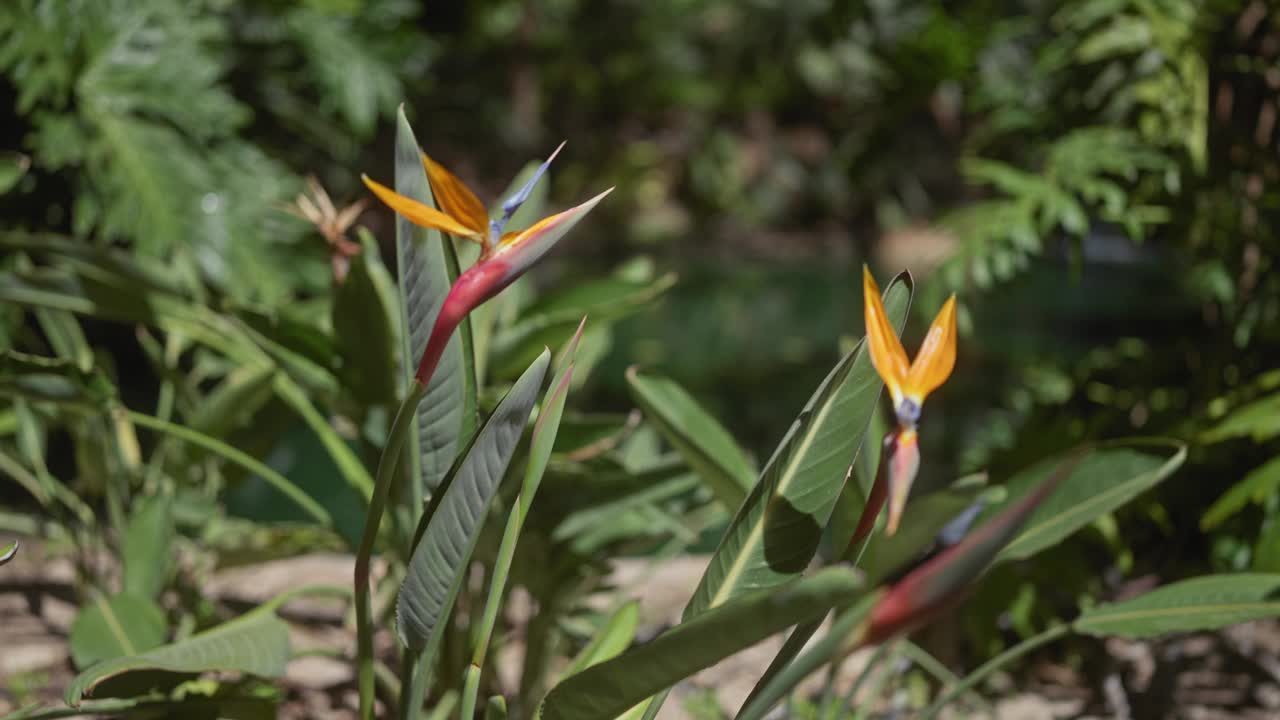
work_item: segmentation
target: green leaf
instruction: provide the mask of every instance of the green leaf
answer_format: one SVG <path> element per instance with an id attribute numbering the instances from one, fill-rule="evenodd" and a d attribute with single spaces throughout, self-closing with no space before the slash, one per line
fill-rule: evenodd
<path id="1" fill-rule="evenodd" d="M 982 500 L 987 507 L 1002 502 L 1007 491 L 1001 487 L 986 487 L 986 475 L 974 475 L 959 479 L 949 487 L 910 501 L 904 513 L 909 520 L 901 525 L 892 537 L 878 531 L 873 534 L 858 566 L 867 574 L 869 584 L 878 583 L 908 563 L 931 545 L 945 526 L 977 501 Z"/>
<path id="2" fill-rule="evenodd" d="M 464 320 L 459 330 L 449 341 L 417 410 L 415 434 L 410 438 L 410 457 L 415 465 L 412 470 L 425 492 L 434 490 L 449 470 L 469 420 L 466 415 L 474 412 L 474 387 L 468 388 L 463 336 L 469 332 L 469 320 Z M 451 247 L 437 231 L 420 227 L 397 215 L 396 234 L 404 349 L 403 373 L 406 381 L 412 378 L 436 319 L 451 286 Z M 402 195 L 434 207 L 418 144 L 401 105 L 398 111 L 395 156 L 395 190 Z"/>
<path id="3" fill-rule="evenodd" d="M 690 618 L 741 593 L 775 586 L 799 574 L 810 562 L 850 466 L 863 442 L 863 435 L 883 387 L 863 342 L 834 368 L 796 419 L 728 528 L 684 614 Z M 910 277 L 901 274 L 886 288 L 884 304 L 889 317 L 899 330 L 904 322 L 911 293 Z"/>
<path id="4" fill-rule="evenodd" d="M 31 163 L 31 158 L 23 154 L 9 151 L 0 152 L 0 196 L 10 191 L 26 173 Z"/>
<path id="5" fill-rule="evenodd" d="M 588 645 L 582 649 L 563 673 L 562 677 L 569 677 L 597 664 L 612 659 L 629 647 L 634 640 L 639 621 L 639 601 L 633 600 L 624 604 L 610 616 Z"/>
<path id="6" fill-rule="evenodd" d="M 0 395 L 8 395 L 35 401 L 54 402 L 87 411 L 101 411 L 116 397 L 115 389 L 105 375 L 96 370 L 82 370 L 73 360 L 49 358 L 23 353 L 10 349 L 0 350 Z"/>
<path id="7" fill-rule="evenodd" d="M 123 593 L 151 599 L 156 598 L 167 583 L 173 555 L 174 520 L 172 513 L 172 498 L 168 495 L 155 494 L 144 497 L 136 503 L 132 516 L 123 536 L 121 551 L 123 562 Z"/>
<path id="8" fill-rule="evenodd" d="M 862 585 L 855 572 L 848 568 L 832 567 L 782 586 L 742 595 L 680 624 L 646 644 L 567 678 L 548 693 L 537 714 L 544 720 L 595 720 L 617 717 L 653 694 L 792 625 L 820 616 L 832 608 L 853 603 L 861 593 Z"/>
<path id="9" fill-rule="evenodd" d="M 1103 445 L 1089 452 L 1062 483 L 1058 491 L 1035 512 L 1018 536 L 1001 551 L 997 562 L 1027 558 L 1059 542 L 1106 513 L 1116 510 L 1169 476 L 1181 465 L 1186 456 L 1186 446 L 1171 440 L 1141 439 Z M 1062 458 L 1050 458 L 1016 475 L 1005 484 L 1009 496 L 1004 504 L 990 508 L 980 517 L 980 522 L 998 513 L 1005 507 L 1015 503 L 1038 486 L 1040 481 L 1062 462 Z"/>
<path id="10" fill-rule="evenodd" d="M 737 510 L 754 482 L 756 472 L 747 458 L 727 431 L 682 388 L 674 381 L 654 375 L 643 375 L 634 367 L 628 370 L 626 376 L 633 397 L 648 419 L 707 484 L 715 495 L 729 511 Z"/>
<path id="11" fill-rule="evenodd" d="M 864 339 L 835 366 L 796 419 L 726 531 L 683 615 L 690 619 L 741 594 L 777 586 L 802 572 L 812 559 L 851 465 L 856 461 L 883 385 L 873 366 Z M 899 332 L 905 322 L 913 287 L 909 274 L 902 273 L 885 288 L 884 305 L 890 321 Z M 651 701 L 643 717 L 654 718 L 665 696 Z"/>
<path id="12" fill-rule="evenodd" d="M 187 427 L 133 411 L 127 411 L 127 418 L 136 424 L 174 437 L 202 448 L 257 475 L 296 504 L 325 528 L 332 527 L 332 521 L 327 511 L 313 498 L 287 478 L 263 463 L 228 444 Z"/>
<path id="13" fill-rule="evenodd" d="M 558 433 L 573 374 L 577 349 L 586 321 L 585 317 L 580 323 L 579 330 L 560 354 L 560 372 L 546 392 L 529 443 L 529 457 L 521 487 L 511 511 L 508 515 L 490 577 L 487 595 L 481 618 L 475 626 L 478 630 L 470 668 L 461 703 L 461 717 L 473 716 L 481 671 L 484 665 L 492 635 L 505 594 L 507 581 L 523 526 L 548 464 Z"/>
<path id="14" fill-rule="evenodd" d="M 289 627 L 273 613 L 278 603 L 272 602 L 231 621 L 182 641 L 148 650 L 142 653 L 101 662 L 76 676 L 69 685 L 64 698 L 70 706 L 79 707 L 82 698 L 103 681 L 130 672 L 152 670 L 182 673 L 198 673 L 218 671 L 235 671 L 265 677 L 282 677 L 290 656 Z"/>
<path id="15" fill-rule="evenodd" d="M 1214 443 L 1241 436 L 1250 436 L 1257 443 L 1264 442 L 1280 433 L 1280 393 L 1274 393 L 1235 409 L 1218 424 L 1201 435 L 1200 440 L 1205 443 Z"/>
<path id="16" fill-rule="evenodd" d="M 411 649 L 422 651 L 436 641 L 455 599 L 489 505 L 496 492 L 524 429 L 550 361 L 550 352 L 544 354 L 525 372 L 500 403 L 463 456 L 456 471 L 440 489 L 434 511 L 424 517 L 425 525 L 415 546 L 397 602 L 398 629 L 402 642 Z M 430 667 L 429 658 L 422 663 Z"/>
<path id="17" fill-rule="evenodd" d="M 370 267 L 370 261 L 367 247 L 365 252 L 352 259 L 345 279 L 335 293 L 332 311 L 332 320 L 338 355 L 342 363 L 339 374 L 344 385 L 360 403 L 367 405 L 391 403 L 396 395 L 396 361 L 395 341 L 390 321 L 389 309 L 383 306 L 383 297 L 377 288 Z"/>
<path id="18" fill-rule="evenodd" d="M 744 703 L 737 716 L 738 720 L 755 720 L 763 716 L 780 700 L 788 695 L 802 681 L 822 666 L 838 660 L 857 648 L 867 614 L 883 594 L 873 594 L 862 598 L 857 604 L 838 613 L 825 636 L 811 645 L 807 651 L 775 672 L 763 678 Z"/>
<path id="19" fill-rule="evenodd" d="M 1280 457 L 1276 457 L 1250 472 L 1240 481 L 1234 485 L 1216 501 L 1202 516 L 1200 524 L 1203 531 L 1209 531 L 1221 524 L 1224 520 L 1237 513 L 1250 503 L 1260 504 L 1280 489 Z"/>
<path id="20" fill-rule="evenodd" d="M 1212 630 L 1252 620 L 1280 616 L 1280 574 L 1241 573 L 1209 575 L 1173 583 L 1127 601 L 1104 604 L 1082 613 L 1072 625 L 1077 632 L 1099 636 L 1119 636 L 1129 638 L 1150 638 L 1174 632 Z"/>
<path id="21" fill-rule="evenodd" d="M 126 592 L 109 597 L 98 594 L 92 602 L 81 609 L 72 624 L 69 637 L 70 650 L 76 666 L 83 669 L 102 661 L 138 654 L 159 646 L 164 642 L 167 624 L 163 611 L 148 598 Z"/>
<path id="22" fill-rule="evenodd" d="M 16 555 L 20 546 L 20 542 L 16 540 L 11 542 L 0 550 L 0 567 L 12 560 Z"/>

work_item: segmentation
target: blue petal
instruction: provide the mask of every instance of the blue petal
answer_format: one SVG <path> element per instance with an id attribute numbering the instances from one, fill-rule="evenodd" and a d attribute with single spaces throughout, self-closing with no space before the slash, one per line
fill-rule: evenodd
<path id="1" fill-rule="evenodd" d="M 533 189 L 546 171 L 559 152 L 564 146 L 566 142 L 562 142 L 550 156 L 537 169 L 523 187 L 504 201 L 502 205 L 502 218 L 490 220 L 491 237 L 500 237 L 506 224 L 518 209 L 529 197 Z"/>

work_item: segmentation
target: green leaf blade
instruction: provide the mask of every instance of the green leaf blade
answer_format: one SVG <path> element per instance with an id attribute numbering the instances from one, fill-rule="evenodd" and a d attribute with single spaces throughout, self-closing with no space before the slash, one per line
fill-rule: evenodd
<path id="1" fill-rule="evenodd" d="M 1212 630 L 1252 620 L 1280 616 L 1280 574 L 1262 573 L 1238 573 L 1209 575 L 1173 583 L 1126 601 L 1105 604 L 1082 613 L 1072 625 L 1076 632 L 1097 636 L 1120 636 L 1128 638 L 1151 638 L 1175 632 Z"/>
<path id="2" fill-rule="evenodd" d="M 398 628 L 401 640 L 407 647 L 420 651 L 430 647 L 447 618 L 488 507 L 496 492 L 525 427 L 550 361 L 550 352 L 544 352 L 516 383 L 475 438 L 458 466 L 457 472 L 440 490 L 443 495 L 416 545 L 397 603 Z"/>
<path id="3" fill-rule="evenodd" d="M 69 706 L 78 707 L 82 698 L 103 681 L 129 672 L 151 670 L 185 673 L 198 673 L 216 671 L 233 671 L 274 678 L 283 676 L 290 657 L 289 627 L 272 612 L 264 607 L 183 641 L 155 648 L 139 654 L 107 660 L 94 665 L 74 678 L 68 687 L 65 698 Z"/>
<path id="4" fill-rule="evenodd" d="M 1186 456 L 1186 446 L 1170 440 L 1140 439 L 1102 446 L 1088 453 L 1062 483 L 1058 491 L 1035 511 L 1018 536 L 1001 551 L 997 562 L 1027 558 L 1059 542 L 1106 513 L 1112 512 L 1161 482 L 1180 467 Z M 1015 475 L 1005 486 L 1008 492 L 1007 505 L 1014 503 L 1035 488 L 1060 462 L 1060 458 L 1051 458 Z M 989 509 L 983 516 L 984 520 L 999 511 L 1002 506 Z"/>
<path id="5" fill-rule="evenodd" d="M 109 597 L 100 595 L 80 610 L 72 624 L 69 639 L 71 654 L 77 667 L 85 668 L 97 662 L 137 654 L 161 645 L 165 640 L 166 621 L 162 610 L 147 598 L 125 592 Z"/>
<path id="6" fill-rule="evenodd" d="M 404 350 L 403 375 L 407 383 L 411 379 L 451 285 L 449 250 L 440 232 L 418 226 L 396 215 L 396 243 L 402 302 L 401 310 Z M 463 345 L 468 321 L 464 320 L 462 326 L 449 341 L 428 385 L 425 397 L 417 409 L 416 432 L 411 439 L 411 457 L 416 464 L 416 478 L 426 493 L 436 488 L 449 470 L 461 441 L 468 407 Z M 419 146 L 402 108 L 398 110 L 395 155 L 395 188 L 398 193 L 435 208 L 422 162 Z"/>
<path id="7" fill-rule="evenodd" d="M 854 461 L 883 386 L 861 342 L 829 375 L 796 420 L 734 518 L 684 614 L 689 618 L 738 594 L 776 586 L 800 573 L 813 557 L 821 532 L 834 506 L 849 466 Z M 905 320 L 911 292 L 910 277 L 901 274 L 885 290 L 885 306 L 890 319 L 900 329 Z"/>
<path id="8" fill-rule="evenodd" d="M 862 584 L 853 571 L 847 568 L 827 568 L 783 587 L 740 596 L 679 625 L 646 644 L 567 678 L 548 693 L 537 715 L 544 720 L 594 720 L 617 717 L 648 697 L 705 668 L 790 626 L 823 615 L 832 608 L 854 602 L 862 590 Z"/>
<path id="9" fill-rule="evenodd" d="M 711 489 L 715 495 L 728 510 L 735 511 L 741 504 L 754 482 L 756 473 L 750 462 L 725 428 L 676 382 L 660 376 L 643 374 L 634 367 L 627 371 L 626 378 L 633 398 L 649 420 Z"/>

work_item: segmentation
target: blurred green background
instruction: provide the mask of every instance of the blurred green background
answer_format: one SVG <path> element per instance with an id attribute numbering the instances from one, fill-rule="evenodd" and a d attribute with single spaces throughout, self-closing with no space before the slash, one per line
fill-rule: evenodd
<path id="1" fill-rule="evenodd" d="M 948 292 L 960 294 L 962 339 L 955 376 L 928 404 L 923 425 L 924 489 L 984 467 L 998 479 L 1046 453 L 1088 440 L 1150 432 L 1192 441 L 1188 466 L 1114 525 L 1102 523 L 1060 551 L 1135 576 L 1182 577 L 1208 568 L 1280 570 L 1280 464 L 1268 463 L 1280 447 L 1280 277 L 1276 272 L 1280 210 L 1280 12 L 1259 0 L 873 1 L 795 0 L 547 0 L 419 3 L 406 0 L 196 0 L 8 0 L 0 9 L 1 228 L 70 235 L 168 264 L 173 282 L 219 302 L 308 318 L 328 315 L 331 250 L 313 228 L 281 211 L 313 174 L 340 205 L 365 197 L 358 175 L 390 178 L 395 109 L 402 101 L 425 149 L 492 201 L 525 164 L 569 140 L 551 173 L 550 205 L 559 209 L 611 184 L 619 188 L 539 269 L 535 281 L 544 290 L 616 271 L 678 278 L 660 302 L 621 322 L 577 405 L 599 411 L 631 410 L 623 370 L 638 363 L 678 379 L 762 462 L 847 341 L 862 334 L 859 270 L 867 262 L 882 281 L 905 266 L 916 275 L 918 295 L 905 343 L 911 349 Z M 157 382 L 127 326 L 86 320 L 90 342 L 112 353 L 122 394 L 147 405 Z M 373 205 L 362 217 L 393 261 L 391 213 Z M 0 345 L 24 339 L 23 310 L 0 307 Z M 1018 586 L 997 581 L 982 590 L 1001 608 Z M 1116 582 L 1096 572 L 1086 585 Z"/>

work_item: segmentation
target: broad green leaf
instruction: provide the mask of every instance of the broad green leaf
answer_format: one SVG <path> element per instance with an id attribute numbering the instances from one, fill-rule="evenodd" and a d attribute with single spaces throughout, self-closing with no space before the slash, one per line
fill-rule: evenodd
<path id="1" fill-rule="evenodd" d="M 883 595 L 877 593 L 865 597 L 855 605 L 838 613 L 825 636 L 811 645 L 810 649 L 772 674 L 764 677 L 744 703 L 737 716 L 738 720 L 756 720 L 762 717 L 780 700 L 790 694 L 797 685 L 820 667 L 844 657 L 857 647 L 867 614 Z"/>
<path id="2" fill-rule="evenodd" d="M 600 663 L 612 659 L 629 647 L 634 640 L 639 621 L 639 602 L 634 600 L 626 603 L 611 615 L 590 642 L 574 659 L 562 674 L 562 678 L 571 676 Z"/>
<path id="3" fill-rule="evenodd" d="M 1280 457 L 1276 457 L 1250 472 L 1210 506 L 1201 519 L 1201 530 L 1208 531 L 1216 527 L 1229 517 L 1237 513 L 1250 503 L 1260 504 L 1280 489 Z"/>
<path id="4" fill-rule="evenodd" d="M 1002 502 L 1005 495 L 1004 487 L 986 487 L 986 475 L 973 475 L 958 480 L 949 487 L 911 500 L 903 514 L 910 522 L 904 522 L 892 537 L 878 531 L 872 534 L 859 566 L 867 575 L 869 584 L 878 583 L 905 565 L 935 542 L 937 536 L 949 522 L 980 500 L 988 506 Z"/>
<path id="5" fill-rule="evenodd" d="M 1181 465 L 1186 455 L 1186 447 L 1176 442 L 1156 439 L 1104 444 L 1088 452 L 1052 496 L 1033 515 L 1017 537 L 1000 552 L 997 562 L 1027 558 L 1059 542 L 1104 514 L 1114 511 L 1166 478 Z M 979 518 L 979 523 L 1019 500 L 1038 486 L 1040 481 L 1062 462 L 1062 458 L 1051 458 L 1017 474 L 1006 483 L 1008 498 L 1004 504 L 989 509 Z"/>
<path id="6" fill-rule="evenodd" d="M 265 677 L 283 677 L 290 654 L 288 626 L 274 614 L 275 602 L 260 607 L 236 619 L 178 642 L 148 650 L 142 653 L 101 662 L 76 676 L 69 685 L 64 698 L 70 706 L 78 707 L 83 696 L 107 679 L 135 671 L 154 670 L 182 673 L 198 673 L 220 671 L 235 671 Z"/>
<path id="7" fill-rule="evenodd" d="M 559 429 L 573 374 L 577 345 L 586 322 L 585 318 L 580 322 L 579 330 L 560 354 L 559 366 L 561 370 L 546 392 L 530 438 L 528 462 L 521 487 L 512 509 L 508 515 L 490 577 L 488 591 L 483 612 L 479 621 L 474 627 L 478 628 L 472 660 L 462 698 L 461 717 L 473 717 L 480 677 L 499 612 L 505 596 L 506 586 L 518 542 L 528 513 L 546 470 Z"/>
<path id="8" fill-rule="evenodd" d="M 684 618 L 692 618 L 743 593 L 774 587 L 800 574 L 811 561 L 850 468 L 855 461 L 880 395 L 882 384 L 863 341 L 836 365 L 801 411 L 728 527 L 685 611 Z M 911 276 L 903 272 L 886 287 L 883 300 L 887 315 L 898 333 L 905 322 L 912 292 Z M 654 718 L 666 696 L 651 701 L 643 715 L 648 720 Z"/>
<path id="9" fill-rule="evenodd" d="M 855 556 L 857 548 L 849 548 L 847 542 L 853 535 L 863 512 L 867 497 L 873 487 L 884 437 L 890 430 L 890 415 L 882 408 L 873 412 L 866 434 L 866 438 L 855 462 L 851 467 L 849 480 L 844 484 L 832 514 L 830 527 L 832 540 L 837 544 L 832 550 L 837 556 L 853 549 Z M 847 557 L 850 562 L 855 558 Z"/>
<path id="10" fill-rule="evenodd" d="M 832 567 L 784 585 L 740 596 L 680 624 L 645 644 L 567 678 L 548 693 L 537 714 L 544 720 L 597 720 L 617 717 L 653 694 L 796 623 L 820 616 L 832 608 L 853 603 L 861 593 L 862 585 L 855 572 L 847 568 Z"/>
<path id="11" fill-rule="evenodd" d="M 465 320 L 449 342 L 430 381 L 423 401 L 418 405 L 415 431 L 409 442 L 411 468 L 424 493 L 434 490 L 449 470 L 460 444 L 465 441 L 464 432 L 474 412 L 474 386 L 468 387 L 464 340 L 469 321 Z M 457 268 L 451 246 L 437 231 L 420 227 L 396 215 L 396 239 L 403 334 L 403 376 L 407 382 L 413 375 L 452 282 L 451 267 Z M 398 111 L 395 153 L 395 189 L 400 194 L 435 208 L 418 145 L 401 105 Z"/>
<path id="12" fill-rule="evenodd" d="M 799 574 L 810 562 L 850 466 L 862 444 L 864 434 L 882 387 L 863 342 L 834 368 L 796 419 L 728 528 L 684 614 L 690 618 L 741 593 L 775 586 Z M 900 329 L 905 320 L 911 291 L 909 277 L 901 274 L 885 290 L 885 308 L 891 320 Z"/>
<path id="13" fill-rule="evenodd" d="M 167 624 L 162 610 L 146 597 L 126 592 L 109 597 L 99 594 L 78 613 L 70 629 L 69 644 L 72 657 L 77 667 L 83 669 L 102 661 L 140 654 L 164 643 Z"/>
<path id="14" fill-rule="evenodd" d="M 123 589 L 126 594 L 152 599 L 156 598 L 167 583 L 173 555 L 174 521 L 172 511 L 172 499 L 170 495 L 153 494 L 144 497 L 136 503 L 122 539 Z"/>
<path id="15" fill-rule="evenodd" d="M 338 374 L 344 385 L 361 404 L 370 405 L 391 403 L 396 392 L 396 358 L 395 341 L 390 321 L 389 309 L 383 306 L 383 297 L 375 285 L 370 265 L 378 260 L 369 260 L 365 251 L 352 259 L 345 279 L 335 292 L 332 310 L 332 323 L 338 355 L 342 364 Z"/>
<path id="16" fill-rule="evenodd" d="M 20 542 L 16 540 L 11 542 L 7 545 L 0 549 L 0 567 L 13 559 L 16 555 L 20 546 Z"/>
<path id="17" fill-rule="evenodd" d="M 1175 632 L 1212 630 L 1252 620 L 1280 616 L 1280 574 L 1241 573 L 1209 575 L 1173 583 L 1126 601 L 1104 604 L 1082 613 L 1072 625 L 1076 632 L 1097 636 L 1119 636 L 1129 638 L 1149 638 Z"/>
<path id="18" fill-rule="evenodd" d="M 729 433 L 682 388 L 672 380 L 654 375 L 643 375 L 634 367 L 627 371 L 626 377 L 633 397 L 648 419 L 707 484 L 724 506 L 731 512 L 739 507 L 755 479 L 756 471 Z"/>
<path id="19" fill-rule="evenodd" d="M 484 518 L 522 434 L 550 361 L 550 352 L 544 354 L 525 372 L 500 403 L 463 455 L 455 473 L 440 489 L 438 501 L 433 500 L 434 510 L 425 519 L 425 527 L 416 543 L 397 602 L 399 636 L 406 646 L 421 651 L 431 646 L 447 619 L 464 575 Z"/>

